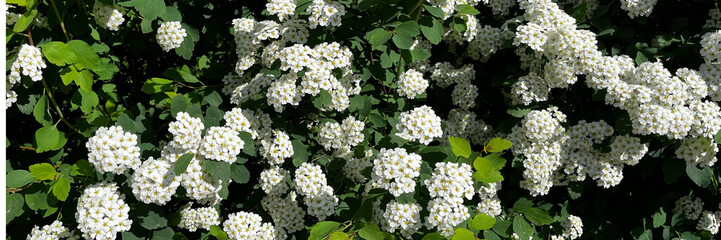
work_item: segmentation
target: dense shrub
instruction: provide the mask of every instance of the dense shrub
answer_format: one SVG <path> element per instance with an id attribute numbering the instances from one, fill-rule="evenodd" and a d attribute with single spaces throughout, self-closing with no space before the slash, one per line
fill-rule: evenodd
<path id="1" fill-rule="evenodd" d="M 721 137 L 721 16 L 717 1 L 597 0 L 288 0 L 250 1 L 76 0 L 64 1 L 8 0 L 6 7 L 6 111 L 6 228 L 8 239 L 210 239 L 579 239 L 714 239 L 721 223 L 718 147 Z"/>

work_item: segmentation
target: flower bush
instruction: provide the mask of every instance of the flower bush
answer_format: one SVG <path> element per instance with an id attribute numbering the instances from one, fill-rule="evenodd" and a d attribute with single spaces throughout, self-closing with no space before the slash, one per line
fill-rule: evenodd
<path id="1" fill-rule="evenodd" d="M 720 170 L 717 157 L 721 140 L 721 16 L 717 1 L 597 0 L 308 0 L 228 1 L 98 0 L 92 1 L 8 0 L 6 4 L 6 93 L 3 105 L 6 122 L 6 239 L 582 239 L 717 239 L 721 221 Z"/>

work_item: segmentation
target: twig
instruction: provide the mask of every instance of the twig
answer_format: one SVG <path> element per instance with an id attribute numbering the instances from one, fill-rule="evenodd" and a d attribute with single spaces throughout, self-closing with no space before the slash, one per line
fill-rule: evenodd
<path id="1" fill-rule="evenodd" d="M 44 78 L 42 80 L 43 85 L 47 92 L 49 97 L 62 121 L 69 127 L 73 130 L 79 133 L 81 132 L 72 124 L 65 118 L 56 101 L 54 98 L 51 90 L 47 84 Z"/>
<path id="2" fill-rule="evenodd" d="M 69 36 L 66 30 L 63 20 L 60 16 L 60 14 L 55 3 L 54 4 L 54 0 L 50 0 L 50 1 L 60 25 L 65 37 L 68 42 L 70 41 Z"/>

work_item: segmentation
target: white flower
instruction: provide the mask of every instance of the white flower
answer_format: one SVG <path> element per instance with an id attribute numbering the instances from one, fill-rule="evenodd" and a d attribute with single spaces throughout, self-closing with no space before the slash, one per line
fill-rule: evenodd
<path id="1" fill-rule="evenodd" d="M 562 236 L 566 239 L 567 239 L 571 240 L 579 238 L 583 233 L 583 224 L 580 218 L 576 216 L 572 215 L 570 215 L 567 219 L 562 222 L 561 223 L 564 229 L 563 228 Z"/>
<path id="2" fill-rule="evenodd" d="M 471 199 L 474 194 L 473 180 L 472 177 L 473 172 L 470 165 L 463 163 L 439 162 L 435 164 L 435 169 L 430 178 L 425 180 L 424 183 L 428 189 L 431 198 L 446 198 L 455 201 L 463 201 L 463 198 Z"/>
<path id="3" fill-rule="evenodd" d="M 133 173 L 132 182 L 132 191 L 137 199 L 147 204 L 154 203 L 160 205 L 165 205 L 171 198 L 180 184 L 180 177 L 175 175 L 173 171 L 173 165 L 164 159 L 160 159 L 156 160 L 151 157 L 147 160 Z"/>
<path id="4" fill-rule="evenodd" d="M 414 69 L 410 69 L 400 75 L 398 86 L 398 91 L 400 96 L 408 97 L 410 99 L 414 99 L 418 95 L 423 93 L 429 85 L 428 81 L 424 79 L 422 73 Z"/>
<path id="5" fill-rule="evenodd" d="M 332 122 L 326 122 L 321 128 L 319 134 L 319 143 L 327 150 L 336 149 L 335 156 L 346 158 L 350 156 L 352 147 L 363 141 L 364 137 L 362 130 L 364 130 L 365 124 L 351 116 L 349 116 L 340 124 Z"/>
<path id="6" fill-rule="evenodd" d="M 261 144 L 260 153 L 264 158 L 268 160 L 270 164 L 275 165 L 282 164 L 286 158 L 291 157 L 294 153 L 293 147 L 289 137 L 284 131 L 273 131 L 273 139 L 269 136 L 261 140 Z"/>
<path id="7" fill-rule="evenodd" d="M 209 207 L 191 208 L 191 203 L 182 208 L 181 213 L 181 219 L 178 227 L 182 228 L 187 229 L 191 232 L 195 232 L 199 228 L 209 230 L 212 225 L 220 225 L 220 217 L 218 212 L 214 207 Z"/>
<path id="8" fill-rule="evenodd" d="M 136 169 L 141 165 L 140 156 L 140 149 L 137 142 L 137 135 L 123 131 L 122 127 L 118 126 L 112 126 L 109 128 L 105 127 L 101 127 L 96 131 L 94 136 L 90 138 L 86 144 L 88 151 L 88 160 L 95 165 L 95 168 L 101 173 L 111 172 L 117 174 L 122 174 L 127 168 Z"/>
<path id="9" fill-rule="evenodd" d="M 73 233 L 75 232 L 70 232 L 67 227 L 63 226 L 61 221 L 55 220 L 52 224 L 43 226 L 42 229 L 38 226 L 36 226 L 32 229 L 30 234 L 25 238 L 28 240 L 73 240 L 80 238 Z"/>
<path id="10" fill-rule="evenodd" d="M 227 220 L 223 222 L 223 231 L 227 234 L 229 239 L 236 240 L 248 239 L 269 240 L 274 240 L 285 236 L 279 236 L 272 224 L 268 223 L 263 223 L 261 216 L 254 213 L 242 212 L 232 213 L 228 215 Z"/>
<path id="11" fill-rule="evenodd" d="M 385 189 L 395 196 L 399 196 L 404 193 L 415 192 L 416 179 L 420 174 L 420 169 L 422 162 L 421 156 L 415 153 L 408 153 L 402 148 L 388 149 L 382 148 L 373 163 L 373 169 L 371 173 L 372 182 L 372 186 Z"/>
<path id="12" fill-rule="evenodd" d="M 118 193 L 118 186 L 114 183 L 101 182 L 87 187 L 83 192 L 78 201 L 77 210 L 75 215 L 78 225 L 78 229 L 83 233 L 83 237 L 87 239 L 116 239 L 118 232 L 130 231 L 132 222 L 129 218 L 130 207 L 125 203 L 123 194 Z"/>
<path id="13" fill-rule="evenodd" d="M 96 23 L 102 27 L 108 29 L 112 31 L 118 31 L 118 27 L 124 22 L 123 14 L 125 12 L 123 8 L 117 5 L 108 5 L 96 0 L 96 1 L 93 7 L 93 15 L 94 13 Z"/>
<path id="14" fill-rule="evenodd" d="M 288 16 L 292 17 L 294 15 L 296 6 L 296 0 L 272 0 L 266 4 L 266 8 L 269 13 L 273 15 L 277 15 L 281 22 Z"/>
<path id="15" fill-rule="evenodd" d="M 467 207 L 463 206 L 462 201 L 454 201 L 442 198 L 434 198 L 429 202 L 427 207 L 429 214 L 426 218 L 425 224 L 426 228 L 430 229 L 437 228 L 438 232 L 439 232 L 446 237 L 450 237 L 454 235 L 454 227 L 470 217 Z"/>
<path id="16" fill-rule="evenodd" d="M 297 196 L 294 191 L 288 194 L 284 197 L 281 195 L 266 195 L 261 201 L 263 208 L 271 217 L 276 227 L 279 231 L 283 231 L 287 233 L 293 233 L 303 229 L 305 225 L 304 224 L 305 211 L 300 207 L 296 198 Z"/>
<path id="17" fill-rule="evenodd" d="M 309 19 L 310 27 L 314 29 L 319 25 L 324 27 L 328 26 L 337 27 L 341 25 L 341 18 L 345 13 L 345 7 L 339 2 L 328 0 L 313 0 L 313 3 L 306 9 L 310 14 Z"/>
<path id="18" fill-rule="evenodd" d="M 438 138 L 442 136 L 443 132 L 441 128 L 441 121 L 440 117 L 436 116 L 432 108 L 424 105 L 425 106 L 418 107 L 408 112 L 403 112 L 400 114 L 399 121 L 395 126 L 398 131 L 396 135 L 404 139 L 411 141 L 417 140 L 422 144 L 427 145 L 435 139 L 433 138 Z"/>
<path id="19" fill-rule="evenodd" d="M 18 54 L 17 60 L 13 64 L 11 71 L 12 79 L 9 75 L 8 80 L 14 84 L 20 81 L 20 74 L 30 77 L 34 81 L 39 81 L 43 79 L 42 74 L 42 69 L 47 67 L 47 66 L 42 58 L 42 55 L 39 48 L 27 44 L 23 44 Z"/>
<path id="20" fill-rule="evenodd" d="M 381 225 L 382 225 L 384 230 L 393 233 L 398 229 L 402 235 L 407 238 L 411 238 L 411 235 L 421 228 L 422 225 L 420 215 L 421 206 L 416 203 L 401 204 L 392 199 L 386 206 L 385 210 L 383 213 Z"/>
<path id="21" fill-rule="evenodd" d="M 182 28 L 180 21 L 168 21 L 170 22 L 165 22 L 158 28 L 156 38 L 162 49 L 166 52 L 179 47 L 187 35 L 186 30 Z"/>
<path id="22" fill-rule="evenodd" d="M 283 169 L 278 166 L 274 166 L 269 169 L 263 170 L 260 175 L 260 183 L 261 187 L 266 194 L 271 195 L 278 195 L 286 193 L 289 189 L 286 183 L 287 180 L 290 180 L 290 174 L 287 170 Z"/>
<path id="23" fill-rule="evenodd" d="M 203 155 L 206 159 L 210 159 L 232 163 L 236 161 L 236 158 L 240 151 L 244 147 L 244 143 L 238 135 L 238 132 L 228 127 L 211 127 L 206 133 L 201 142 L 198 152 Z"/>

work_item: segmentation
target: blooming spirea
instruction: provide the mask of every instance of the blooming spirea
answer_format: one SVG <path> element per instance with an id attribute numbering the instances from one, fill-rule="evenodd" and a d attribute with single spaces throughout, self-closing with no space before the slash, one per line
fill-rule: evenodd
<path id="1" fill-rule="evenodd" d="M 362 173 L 363 170 L 373 165 L 372 161 L 373 159 L 373 149 L 369 149 L 364 152 L 364 156 L 360 158 L 353 157 L 346 159 L 346 163 L 343 167 L 343 171 L 346 177 L 357 182 L 365 182 L 368 180 Z"/>
<path id="2" fill-rule="evenodd" d="M 250 133 L 253 139 L 262 139 L 268 136 L 272 132 L 271 126 L 272 122 L 269 115 L 259 110 L 253 110 L 234 108 L 232 110 L 225 113 L 224 118 L 226 127 L 229 127 L 238 132 L 246 132 Z"/>
<path id="3" fill-rule="evenodd" d="M 416 179 L 420 174 L 420 169 L 422 162 L 421 156 L 415 153 L 407 153 L 405 148 L 386 149 L 382 148 L 373 163 L 373 169 L 371 173 L 372 183 L 374 187 L 386 189 L 395 196 L 399 196 L 404 193 L 415 192 Z"/>
<path id="4" fill-rule="evenodd" d="M 87 187 L 79 198 L 75 215 L 78 225 L 78 229 L 82 232 L 82 236 L 87 239 L 116 239 L 118 233 L 130 230 L 132 222 L 129 218 L 130 207 L 124 202 L 125 196 L 119 193 L 117 185 L 114 183 L 101 182 Z"/>
<path id="5" fill-rule="evenodd" d="M 686 161 L 687 165 L 698 165 L 703 168 L 703 167 L 708 166 L 710 167 L 714 165 L 717 160 L 716 156 L 719 150 L 718 145 L 711 139 L 703 137 L 693 137 L 685 140 L 681 145 L 675 152 L 677 157 Z"/>
<path id="6" fill-rule="evenodd" d="M 294 233 L 304 228 L 304 218 L 306 214 L 304 210 L 299 205 L 296 192 L 292 191 L 284 197 L 280 194 L 275 195 L 273 194 L 266 195 L 261 201 L 262 207 L 272 218 L 277 230 L 287 233 Z"/>
<path id="7" fill-rule="evenodd" d="M 697 224 L 696 229 L 709 231 L 710 233 L 714 235 L 718 233 L 720 225 L 721 225 L 721 216 L 716 215 L 718 212 L 707 211 L 703 211 L 700 216 Z"/>
<path id="8" fill-rule="evenodd" d="M 273 225 L 269 223 L 263 223 L 261 216 L 254 213 L 245 212 L 241 211 L 242 212 L 233 213 L 229 214 L 227 218 L 223 223 L 223 231 L 227 234 L 229 239 L 238 240 L 247 239 L 270 240 L 274 240 L 280 237 L 277 233 Z"/>
<path id="9" fill-rule="evenodd" d="M 438 231 L 444 236 L 449 238 L 454 235 L 454 227 L 470 217 L 467 207 L 462 204 L 462 201 L 454 201 L 443 198 L 433 198 L 428 204 L 429 216 L 426 217 L 425 226 L 429 229 L 437 228 Z"/>
<path id="10" fill-rule="evenodd" d="M 96 1 L 93 8 L 93 13 L 95 16 L 95 20 L 98 25 L 104 28 L 108 29 L 112 31 L 118 31 L 118 28 L 125 20 L 123 16 L 124 12 L 123 8 L 119 6 L 115 5 L 111 5 L 105 4 L 99 1 Z"/>
<path id="11" fill-rule="evenodd" d="M 704 203 L 701 199 L 697 197 L 692 200 L 692 198 L 688 196 L 684 196 L 675 201 L 675 205 L 674 212 L 682 212 L 685 216 L 686 219 L 693 220 L 697 220 L 702 212 Z"/>
<path id="12" fill-rule="evenodd" d="M 19 19 L 21 16 L 21 14 L 15 13 L 9 11 L 10 8 L 14 8 L 14 6 L 9 4 L 6 4 L 5 15 L 6 13 L 6 25 L 11 26 L 9 25 L 14 25 Z"/>
<path id="13" fill-rule="evenodd" d="M 341 124 L 333 122 L 327 122 L 321 126 L 319 137 L 319 143 L 327 150 L 336 149 L 335 155 L 341 157 L 346 157 L 350 155 L 352 147 L 363 141 L 364 137 L 362 131 L 365 127 L 365 123 L 354 118 L 355 117 L 350 116 L 343 120 Z"/>
<path id="14" fill-rule="evenodd" d="M 561 226 L 563 227 L 562 236 L 566 239 L 572 240 L 575 239 L 579 238 L 583 233 L 583 224 L 580 218 L 576 216 L 572 215 L 570 215 L 567 219 L 561 222 Z"/>
<path id="15" fill-rule="evenodd" d="M 658 0 L 621 0 L 621 8 L 629 12 L 628 13 L 629 17 L 634 18 L 640 16 L 649 16 L 651 13 Z"/>
<path id="16" fill-rule="evenodd" d="M 477 116 L 474 112 L 458 108 L 451 110 L 448 115 L 448 119 L 443 122 L 445 126 L 443 129 L 444 136 L 441 144 L 448 146 L 449 142 L 447 141 L 448 137 L 457 137 L 467 139 L 470 143 L 480 145 L 491 139 L 493 132 L 493 130 L 490 125 L 486 124 L 483 120 L 477 119 Z"/>
<path id="17" fill-rule="evenodd" d="M 427 145 L 435 139 L 433 138 L 438 138 L 442 136 L 443 132 L 441 128 L 441 118 L 437 116 L 431 107 L 425 105 L 413 109 L 407 112 L 402 112 L 399 117 L 399 121 L 395 126 L 398 131 L 396 135 L 404 139 L 411 141 L 417 140 L 422 144 Z"/>
<path id="18" fill-rule="evenodd" d="M 176 121 L 170 122 L 168 131 L 173 135 L 173 140 L 168 144 L 171 146 L 182 149 L 195 149 L 200 143 L 202 139 L 202 131 L 205 127 L 200 118 L 192 117 L 186 112 L 178 112 L 176 116 Z M 170 160 L 173 162 L 175 160 Z"/>
<path id="19" fill-rule="evenodd" d="M 430 178 L 425 180 L 424 184 L 426 185 L 432 198 L 446 198 L 455 201 L 463 201 L 464 197 L 470 200 L 474 194 L 473 180 L 472 177 L 473 172 L 470 165 L 463 163 L 439 162 L 435 164 L 435 169 Z"/>
<path id="20" fill-rule="evenodd" d="M 236 161 L 236 158 L 240 151 L 244 147 L 244 143 L 238 135 L 238 132 L 228 127 L 211 127 L 206 133 L 201 142 L 200 147 L 198 152 L 203 155 L 206 159 L 210 159 L 232 163 Z"/>
<path id="21" fill-rule="evenodd" d="M 55 220 L 52 224 L 43 226 L 42 229 L 38 226 L 36 226 L 32 229 L 30 234 L 28 235 L 26 239 L 29 240 L 74 240 L 79 238 L 67 229 L 69 228 L 62 225 L 62 222 Z"/>
<path id="22" fill-rule="evenodd" d="M 18 83 L 20 80 L 20 74 L 30 77 L 34 81 L 38 81 L 42 80 L 42 69 L 47 67 L 43 59 L 39 48 L 27 44 L 23 44 L 19 51 L 17 60 L 13 64 L 11 68 L 11 76 L 8 76 L 8 80 L 12 83 Z"/>
<path id="23" fill-rule="evenodd" d="M 421 228 L 422 225 L 420 215 L 421 206 L 416 203 L 409 203 L 403 204 L 399 203 L 392 199 L 387 205 L 382 217 L 382 220 L 381 224 L 384 230 L 393 233 L 397 230 L 406 238 L 411 238 L 411 235 Z"/>
<path id="24" fill-rule="evenodd" d="M 285 181 L 290 179 L 290 174 L 287 170 L 283 169 L 278 166 L 274 166 L 269 169 L 262 171 L 260 175 L 260 184 L 261 188 L 266 194 L 273 195 L 277 195 L 285 193 L 289 190 L 288 186 Z"/>
<path id="25" fill-rule="evenodd" d="M 481 200 L 477 206 L 477 211 L 493 217 L 500 215 L 502 210 L 501 207 L 501 202 L 497 194 L 497 192 L 502 188 L 502 181 L 497 181 L 499 182 L 490 183 L 488 187 L 481 186 L 478 191 Z"/>
<path id="26" fill-rule="evenodd" d="M 278 16 L 279 20 L 282 21 L 289 16 L 293 16 L 295 11 L 296 5 L 296 0 L 272 0 L 266 4 L 266 8 L 269 13 Z"/>
<path id="27" fill-rule="evenodd" d="M 127 168 L 136 169 L 141 165 L 140 156 L 140 149 L 137 142 L 137 135 L 123 131 L 123 128 L 119 126 L 113 126 L 109 127 L 100 127 L 90 139 L 86 142 L 86 146 L 89 152 L 88 159 L 100 173 L 104 173 L 109 172 L 117 174 L 122 174 Z"/>
<path id="28" fill-rule="evenodd" d="M 428 80 L 424 79 L 422 73 L 414 69 L 410 69 L 405 72 L 401 74 L 399 79 L 398 86 L 398 91 L 400 96 L 406 97 L 410 99 L 414 99 L 418 95 L 423 93 L 429 85 Z"/>
<path id="29" fill-rule="evenodd" d="M 222 180 L 218 179 L 212 175 L 210 173 L 207 169 L 204 159 L 197 157 L 191 160 L 186 172 L 181 175 L 181 184 L 186 190 L 187 196 L 192 199 L 196 200 L 201 203 L 215 204 L 221 199 L 218 193 L 222 187 Z"/>
<path id="30" fill-rule="evenodd" d="M 163 159 L 156 160 L 151 157 L 140 165 L 141 166 L 133 173 L 132 182 L 132 191 L 137 199 L 147 204 L 154 203 L 159 205 L 163 205 L 170 201 L 177 188 L 180 184 L 180 177 L 175 175 L 172 164 Z"/>
<path id="31" fill-rule="evenodd" d="M 156 38 L 157 41 L 163 50 L 166 52 L 179 47 L 187 35 L 186 30 L 182 28 L 180 21 L 168 21 L 170 22 L 165 22 L 158 28 Z"/>
<path id="32" fill-rule="evenodd" d="M 310 14 L 309 18 L 310 28 L 315 28 L 319 25 L 325 27 L 337 27 L 341 25 L 341 18 L 345 13 L 345 7 L 340 2 L 329 0 L 313 0 L 313 3 L 309 6 L 307 10 Z"/>
<path id="33" fill-rule="evenodd" d="M 220 217 L 218 212 L 214 207 L 209 207 L 191 208 L 191 204 L 187 204 L 181 211 L 181 219 L 178 227 L 186 229 L 191 232 L 195 232 L 198 228 L 202 229 L 209 230 L 212 225 L 220 225 Z"/>
<path id="34" fill-rule="evenodd" d="M 316 217 L 321 221 L 334 213 L 334 209 L 338 204 L 338 198 L 333 193 L 333 188 L 327 185 L 327 178 L 318 165 L 307 163 L 303 163 L 295 172 L 295 178 L 294 183 L 299 194 L 304 196 L 305 203 L 308 207 L 308 214 Z"/>
<path id="35" fill-rule="evenodd" d="M 270 164 L 275 165 L 282 164 L 285 158 L 288 158 L 292 156 L 294 152 L 292 144 L 289 137 L 284 131 L 273 131 L 273 137 L 267 137 L 261 140 L 260 154 L 269 161 Z"/>
<path id="36" fill-rule="evenodd" d="M 706 62 L 716 62 L 721 60 L 721 30 L 713 32 L 709 32 L 703 35 L 701 41 L 701 49 L 700 53 L 704 58 Z"/>

